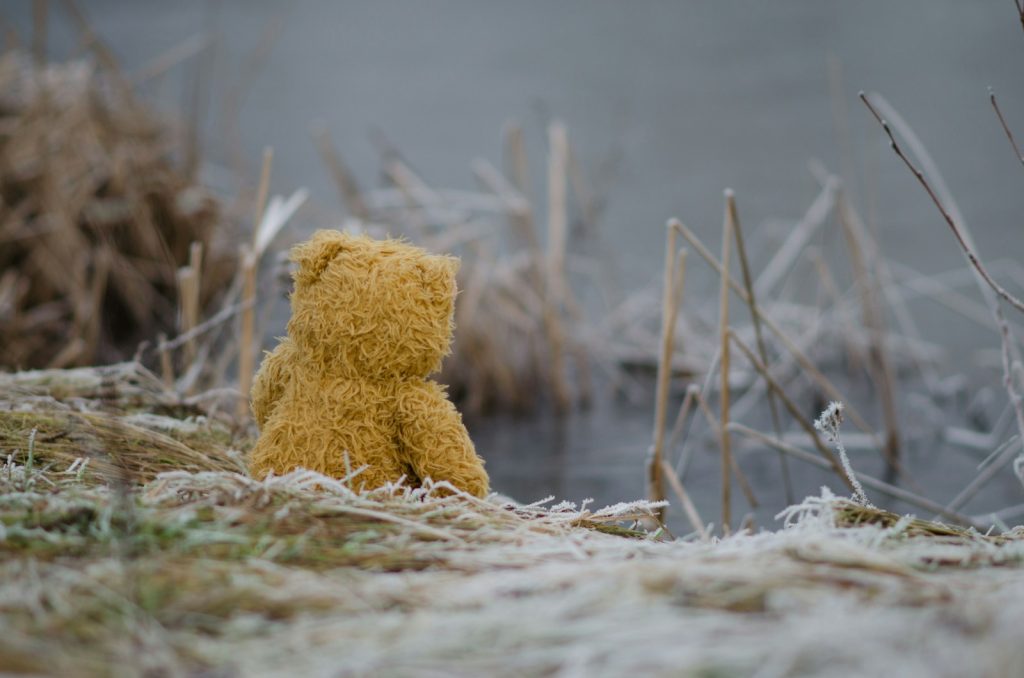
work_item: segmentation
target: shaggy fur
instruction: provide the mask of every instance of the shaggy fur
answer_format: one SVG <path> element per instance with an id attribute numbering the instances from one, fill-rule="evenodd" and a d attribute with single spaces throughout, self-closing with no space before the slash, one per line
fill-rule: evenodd
<path id="1" fill-rule="evenodd" d="M 282 475 L 300 466 L 339 478 L 366 464 L 355 483 L 372 489 L 404 476 L 413 485 L 428 477 L 446 481 L 478 497 L 488 492 L 488 477 L 458 414 L 440 385 L 425 378 L 438 369 L 450 346 L 458 261 L 455 257 L 438 256 L 396 240 L 379 240 L 332 231 L 318 231 L 311 240 L 292 249 L 292 259 L 297 265 L 288 334 L 264 360 L 252 388 L 252 406 L 261 434 L 251 456 L 251 471 L 259 478 L 271 471 Z"/>

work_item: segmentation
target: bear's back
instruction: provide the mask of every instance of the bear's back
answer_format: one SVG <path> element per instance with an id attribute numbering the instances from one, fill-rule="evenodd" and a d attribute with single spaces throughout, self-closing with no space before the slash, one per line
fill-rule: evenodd
<path id="1" fill-rule="evenodd" d="M 261 476 L 272 470 L 277 476 L 302 467 L 339 479 L 364 465 L 368 467 L 353 480 L 352 486 L 373 488 L 409 475 L 411 470 L 400 461 L 395 403 L 402 381 L 367 380 L 356 378 L 327 378 L 322 375 L 312 377 L 307 370 L 300 368 L 264 427 L 252 455 L 253 475 Z"/>

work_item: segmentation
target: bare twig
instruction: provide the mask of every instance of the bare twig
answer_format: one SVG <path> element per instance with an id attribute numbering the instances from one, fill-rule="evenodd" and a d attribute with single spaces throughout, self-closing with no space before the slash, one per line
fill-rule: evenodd
<path id="1" fill-rule="evenodd" d="M 860 92 L 859 96 L 882 127 L 889 139 L 891 148 L 914 175 L 925 190 L 954 235 L 960 247 L 970 263 L 988 286 L 1000 297 L 1020 312 L 1024 313 L 1024 303 L 996 282 L 989 273 L 973 250 L 955 221 L 935 192 L 922 171 L 910 160 L 896 140 L 894 135 L 888 123 L 881 115 L 864 92 Z"/>
<path id="2" fill-rule="evenodd" d="M 929 196 L 952 231 L 964 254 L 979 278 L 989 287 L 988 291 L 982 285 L 982 291 L 988 301 L 1000 333 L 1003 368 L 1003 381 L 1015 414 L 1019 434 L 1024 438 L 1024 399 L 1016 385 L 1014 375 L 1019 364 L 1015 345 L 1006 320 L 997 298 L 988 299 L 993 292 L 1019 311 L 1024 313 L 1024 303 L 1001 287 L 989 274 L 974 251 L 969 233 L 958 224 L 951 211 L 940 199 L 923 172 L 916 167 L 905 154 L 896 140 L 888 123 L 883 118 L 864 92 L 860 92 L 860 97 L 887 134 L 892 148 L 897 155 L 912 172 Z"/>
<path id="3" fill-rule="evenodd" d="M 994 91 L 990 87 L 989 94 L 990 101 L 993 108 L 1013 150 L 1019 161 L 1024 165 L 1024 157 L 1015 139 L 1013 134 L 1008 125 L 998 104 Z M 1020 0 L 1016 0 L 1019 6 Z"/>

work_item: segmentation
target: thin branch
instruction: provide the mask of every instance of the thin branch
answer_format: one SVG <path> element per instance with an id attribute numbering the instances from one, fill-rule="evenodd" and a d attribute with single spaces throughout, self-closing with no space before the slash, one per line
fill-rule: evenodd
<path id="1" fill-rule="evenodd" d="M 910 160 L 896 140 L 894 135 L 887 121 L 882 117 L 863 91 L 858 95 L 882 127 L 889 139 L 891 148 L 903 162 L 908 167 L 925 190 L 953 233 L 958 243 L 968 260 L 989 287 L 998 295 L 1020 312 L 1024 314 L 1024 303 L 996 282 L 984 267 L 980 260 L 968 243 L 960 229 L 933 189 L 921 170 Z"/>
<path id="2" fill-rule="evenodd" d="M 998 104 L 994 91 L 990 87 L 989 92 L 990 101 L 994 109 L 1000 123 L 1012 147 L 1015 154 L 1020 162 L 1024 165 L 1024 157 L 1006 121 Z"/>
<path id="3" fill-rule="evenodd" d="M 930 197 L 953 232 L 962 250 L 981 280 L 985 282 L 991 290 L 1019 311 L 1024 313 L 1024 303 L 1019 300 L 996 283 L 975 254 L 969 242 L 969 236 L 963 232 L 932 188 L 925 176 L 906 156 L 897 142 L 888 124 L 881 116 L 862 91 L 859 96 L 883 128 L 889 138 L 893 150 L 913 173 Z M 1014 411 L 1019 432 L 1024 440 L 1024 398 L 1017 387 L 1014 376 L 1019 366 L 1019 357 L 1005 317 L 999 304 L 998 298 L 992 297 L 989 301 L 1000 335 L 1002 354 L 1004 384 Z M 986 289 L 982 286 L 983 294 Z"/>

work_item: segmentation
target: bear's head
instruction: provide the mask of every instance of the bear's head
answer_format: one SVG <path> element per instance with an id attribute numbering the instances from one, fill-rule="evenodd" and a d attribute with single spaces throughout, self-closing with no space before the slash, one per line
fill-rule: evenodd
<path id="1" fill-rule="evenodd" d="M 291 259 L 297 264 L 288 333 L 304 352 L 328 373 L 377 379 L 427 376 L 440 368 L 442 358 L 448 353 L 452 332 L 458 258 L 436 255 L 396 239 L 378 240 L 365 236 L 321 229 L 308 241 L 292 248 Z"/>

